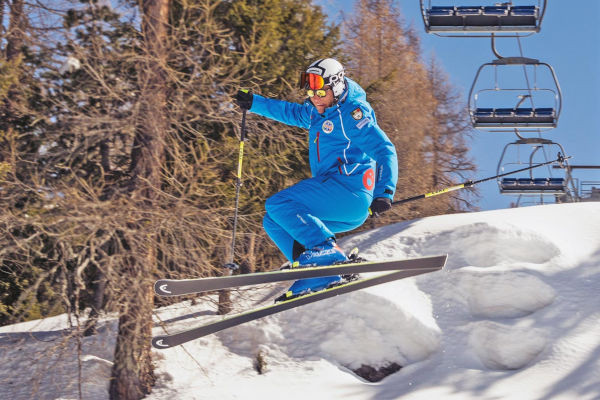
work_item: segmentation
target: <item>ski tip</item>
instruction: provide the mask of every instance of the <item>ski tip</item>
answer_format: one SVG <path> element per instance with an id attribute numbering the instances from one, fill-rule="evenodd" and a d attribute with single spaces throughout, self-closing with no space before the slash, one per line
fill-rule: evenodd
<path id="1" fill-rule="evenodd" d="M 163 336 L 157 336 L 152 339 L 152 346 L 157 349 L 163 349 L 170 348 L 171 346 L 168 342 L 168 338 L 167 338 Z"/>
<path id="2" fill-rule="evenodd" d="M 154 290 L 156 294 L 163 296 L 171 296 L 173 295 L 170 289 L 169 288 L 168 281 L 164 280 L 159 280 L 155 282 L 154 286 Z"/>

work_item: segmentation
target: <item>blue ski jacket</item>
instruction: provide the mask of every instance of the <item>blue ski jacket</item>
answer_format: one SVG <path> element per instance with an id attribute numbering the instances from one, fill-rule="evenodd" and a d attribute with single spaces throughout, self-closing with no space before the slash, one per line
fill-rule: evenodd
<path id="1" fill-rule="evenodd" d="M 309 99 L 302 104 L 267 98 L 254 94 L 250 111 L 277 121 L 309 130 L 309 159 L 312 176 L 315 177 L 336 175 L 349 189 L 366 191 L 375 198 L 380 197 L 393 198 L 397 181 L 398 165 L 395 147 L 377 123 L 374 111 L 366 99 L 366 94 L 360 85 L 346 77 L 346 89 L 337 102 L 320 114 Z"/>

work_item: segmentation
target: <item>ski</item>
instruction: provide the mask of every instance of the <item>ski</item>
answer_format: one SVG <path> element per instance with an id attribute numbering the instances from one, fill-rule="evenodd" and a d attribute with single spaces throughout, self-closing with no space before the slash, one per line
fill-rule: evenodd
<path id="1" fill-rule="evenodd" d="M 427 262 L 427 266 L 419 268 L 402 269 L 375 277 L 357 280 L 309 294 L 304 295 L 235 315 L 227 316 L 220 320 L 174 334 L 155 336 L 152 340 L 153 347 L 159 349 L 166 349 L 242 324 L 287 310 L 365 288 L 405 278 L 439 270 L 444 267 L 447 256 L 436 257 L 437 263 Z"/>
<path id="2" fill-rule="evenodd" d="M 446 259 L 446 255 L 419 258 L 383 261 L 368 261 L 327 266 L 296 268 L 275 271 L 228 276 L 178 280 L 162 279 L 155 282 L 154 287 L 155 293 L 162 296 L 177 296 L 244 286 L 327 276 L 365 273 L 398 270 L 420 270 L 443 265 Z"/>

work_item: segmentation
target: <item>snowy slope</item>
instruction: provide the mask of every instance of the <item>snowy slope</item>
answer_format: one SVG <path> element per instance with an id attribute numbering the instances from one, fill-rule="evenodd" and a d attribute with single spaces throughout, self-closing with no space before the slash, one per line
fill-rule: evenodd
<path id="1" fill-rule="evenodd" d="M 363 256 L 373 259 L 449 254 L 446 270 L 379 286 L 316 303 L 221 332 L 172 349 L 156 352 L 158 382 L 149 399 L 435 399 L 600 399 L 600 203 L 577 203 L 441 216 L 392 225 L 347 238 L 340 244 L 345 248 L 359 247 Z M 60 344 L 60 329 L 66 328 L 65 316 L 0 328 L 0 398 L 27 399 L 35 382 L 34 375 L 41 379 L 39 398 L 77 398 L 76 352 L 74 343 L 48 361 L 38 362 L 37 355 Z M 83 398 L 105 399 L 114 343 L 115 321 L 106 320 L 106 328 L 96 337 L 83 339 Z M 166 329 L 174 332 L 214 318 L 214 303 L 203 301 L 193 307 L 185 302 L 157 311 L 157 320 L 167 321 Z M 364 364 L 379 367 L 396 362 L 404 368 L 378 383 L 368 383 L 350 371 Z M 236 293 L 241 308 L 266 303 L 286 286 L 273 286 Z M 255 371 L 256 354 L 261 353 L 267 368 L 262 375 Z M 164 332 L 158 323 L 154 333 Z"/>

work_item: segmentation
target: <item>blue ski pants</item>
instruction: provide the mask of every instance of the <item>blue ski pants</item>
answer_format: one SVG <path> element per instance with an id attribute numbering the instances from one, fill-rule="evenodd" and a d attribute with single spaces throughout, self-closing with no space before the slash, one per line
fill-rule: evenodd
<path id="1" fill-rule="evenodd" d="M 323 242 L 337 233 L 351 230 L 362 225 L 368 216 L 368 209 L 372 200 L 372 195 L 362 190 L 352 190 L 339 181 L 344 177 L 330 176 L 322 176 L 304 180 L 269 197 L 265 203 L 266 214 L 263 220 L 264 229 L 288 260 L 293 261 L 293 254 L 294 240 L 309 249 Z"/>

